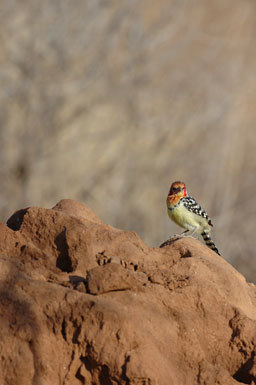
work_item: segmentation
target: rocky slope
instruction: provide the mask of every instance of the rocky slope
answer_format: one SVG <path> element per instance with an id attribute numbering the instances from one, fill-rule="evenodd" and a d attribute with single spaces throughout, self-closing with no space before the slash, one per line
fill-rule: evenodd
<path id="1" fill-rule="evenodd" d="M 62 200 L 52 209 L 33 207 L 18 211 L 8 220 L 7 225 L 0 223 L 0 312 L 1 316 L 0 341 L 0 383 L 7 385 L 82 385 L 108 385 L 112 384 L 131 385 L 207 385 L 256 384 L 256 293 L 254 284 L 247 284 L 243 276 L 223 259 L 196 240 L 189 238 L 177 241 L 163 248 L 148 248 L 135 233 L 117 229 L 103 223 L 87 206 L 73 200 Z"/>

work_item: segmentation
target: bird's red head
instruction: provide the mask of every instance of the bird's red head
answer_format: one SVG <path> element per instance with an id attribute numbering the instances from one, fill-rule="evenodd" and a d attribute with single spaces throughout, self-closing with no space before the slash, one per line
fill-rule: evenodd
<path id="1" fill-rule="evenodd" d="M 179 196 L 183 197 L 187 195 L 186 187 L 184 183 L 179 181 L 175 181 L 177 182 L 173 182 L 171 186 L 169 191 L 168 196 L 171 195 Z"/>

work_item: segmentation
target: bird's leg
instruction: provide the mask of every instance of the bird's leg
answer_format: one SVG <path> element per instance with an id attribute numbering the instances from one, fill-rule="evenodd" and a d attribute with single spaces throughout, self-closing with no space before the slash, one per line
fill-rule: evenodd
<path id="1" fill-rule="evenodd" d="M 197 227 L 195 227 L 192 231 L 190 235 L 192 238 L 193 236 L 196 232 L 197 231 Z"/>
<path id="2" fill-rule="evenodd" d="M 168 239 L 172 240 L 181 238 L 186 237 L 185 233 L 189 232 L 190 230 L 187 229 L 180 234 L 175 234 L 169 237 L 171 238 Z"/>
<path id="3" fill-rule="evenodd" d="M 195 227 L 191 230 L 188 230 L 182 233 L 181 235 L 185 233 L 186 232 L 190 231 L 192 232 L 188 235 L 183 235 L 183 237 L 187 237 L 196 238 L 192 236 L 196 233 L 197 229 L 197 227 Z"/>
<path id="4" fill-rule="evenodd" d="M 181 237 L 186 236 L 185 234 L 191 230 L 186 229 L 186 230 L 181 233 L 180 236 L 183 236 Z"/>
<path id="5" fill-rule="evenodd" d="M 196 238 L 192 236 L 196 233 L 197 229 L 197 227 L 193 227 L 195 228 L 188 230 L 190 229 L 187 229 L 181 233 L 182 234 L 172 236 L 170 239 L 177 239 L 185 237 L 187 237 Z M 188 235 L 184 235 L 189 232 L 190 232 L 192 232 Z"/>

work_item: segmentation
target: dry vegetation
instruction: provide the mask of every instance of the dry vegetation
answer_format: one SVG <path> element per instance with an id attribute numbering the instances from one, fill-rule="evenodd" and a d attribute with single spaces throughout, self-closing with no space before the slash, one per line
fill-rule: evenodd
<path id="1" fill-rule="evenodd" d="M 156 1 L 151 0 L 109 1 L 102 0 L 73 2 L 66 0 L 35 2 L 31 0 L 3 0 L 1 4 L 0 93 L 0 139 L 1 183 L 0 206 L 1 219 L 5 220 L 15 209 L 30 205 L 50 207 L 61 198 L 71 198 L 83 201 L 108 223 L 118 227 L 137 231 L 144 241 L 151 245 L 158 245 L 178 229 L 169 222 L 166 214 L 165 199 L 171 181 L 181 179 L 187 183 L 190 194 L 199 200 L 212 217 L 215 225 L 214 238 L 223 256 L 234 264 L 251 281 L 255 281 L 256 263 L 254 240 L 255 234 L 255 170 L 256 162 L 255 103 L 256 87 L 255 16 L 256 6 L 254 0 L 216 1 Z"/>

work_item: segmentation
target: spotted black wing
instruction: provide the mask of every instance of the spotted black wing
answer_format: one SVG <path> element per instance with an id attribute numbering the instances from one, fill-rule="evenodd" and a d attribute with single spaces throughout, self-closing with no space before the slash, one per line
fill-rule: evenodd
<path id="1" fill-rule="evenodd" d="M 205 210 L 197 203 L 195 199 L 189 196 L 185 196 L 187 197 L 182 198 L 182 202 L 187 209 L 192 212 L 208 220 L 209 225 L 213 226 L 211 222 L 211 220 Z"/>

